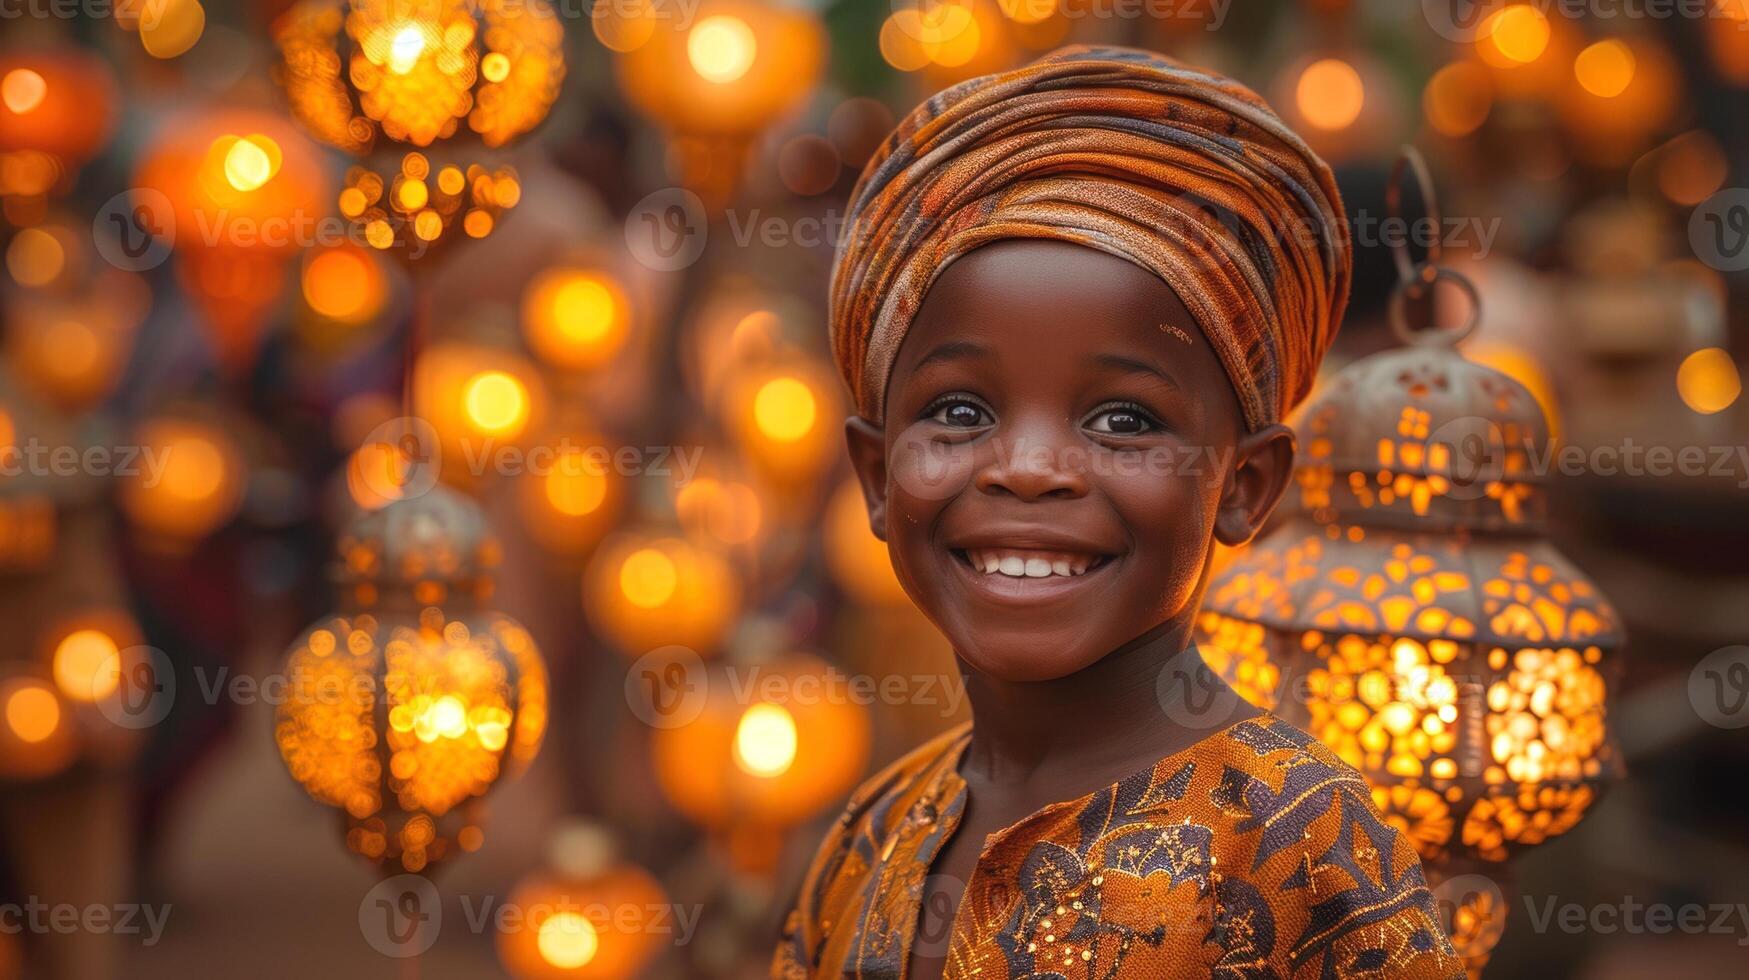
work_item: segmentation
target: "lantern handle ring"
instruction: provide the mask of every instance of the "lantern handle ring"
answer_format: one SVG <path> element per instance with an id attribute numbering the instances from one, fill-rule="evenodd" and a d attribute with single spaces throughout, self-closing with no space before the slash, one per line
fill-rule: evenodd
<path id="1" fill-rule="evenodd" d="M 1398 273 L 1398 280 L 1391 292 L 1388 309 L 1388 322 L 1394 334 L 1406 345 L 1444 344 L 1454 346 L 1472 333 L 1479 324 L 1481 307 L 1479 292 L 1469 277 L 1442 263 L 1443 219 L 1431 175 L 1423 156 L 1414 146 L 1405 144 L 1394 161 L 1386 189 L 1387 214 L 1393 222 L 1402 222 L 1402 199 L 1406 175 L 1412 173 L 1426 212 L 1425 220 L 1433 226 L 1435 233 L 1429 237 L 1424 259 L 1416 263 L 1409 251 L 1409 234 L 1389 244 Z M 1436 284 L 1443 279 L 1457 287 L 1469 302 L 1466 320 L 1458 326 L 1415 330 L 1408 325 L 1407 299 L 1425 295 L 1431 300 Z"/>
<path id="2" fill-rule="evenodd" d="M 1423 156 L 1414 146 L 1405 144 L 1399 150 L 1388 179 L 1385 196 L 1388 217 L 1394 222 L 1402 222 L 1402 204 L 1405 170 L 1413 173 L 1426 214 L 1425 219 L 1435 231 L 1428 242 L 1424 261 L 1418 265 L 1409 253 L 1408 241 L 1413 235 L 1406 235 L 1400 240 L 1390 242 L 1390 246 L 1400 281 L 1414 281 L 1430 286 L 1435 277 L 1431 270 L 1441 264 L 1442 256 L 1443 218 L 1430 172 Z"/>
<path id="3" fill-rule="evenodd" d="M 1390 295 L 1387 319 L 1394 334 L 1405 344 L 1422 346 L 1437 344 L 1454 346 L 1470 335 L 1480 323 L 1480 295 L 1473 282 L 1466 276 L 1452 268 L 1423 262 L 1417 265 L 1415 277 L 1397 282 Z M 1463 323 L 1454 327 L 1434 327 L 1417 330 L 1408 325 L 1406 302 L 1410 295 L 1432 289 L 1440 280 L 1448 281 L 1463 293 L 1468 303 L 1468 314 Z"/>

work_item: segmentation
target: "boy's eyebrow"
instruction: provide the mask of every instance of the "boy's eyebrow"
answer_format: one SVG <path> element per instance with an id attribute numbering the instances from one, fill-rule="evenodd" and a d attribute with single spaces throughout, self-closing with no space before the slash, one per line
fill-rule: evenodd
<path id="1" fill-rule="evenodd" d="M 990 349 L 973 341 L 960 340 L 945 342 L 934 348 L 919 361 L 913 370 L 919 370 L 933 362 L 984 357 L 991 354 Z"/>
<path id="2" fill-rule="evenodd" d="M 1115 353 L 1095 354 L 1092 359 L 1098 364 L 1131 373 L 1144 373 L 1154 376 L 1170 387 L 1177 389 L 1183 388 L 1178 381 L 1162 368 L 1147 361 Z"/>

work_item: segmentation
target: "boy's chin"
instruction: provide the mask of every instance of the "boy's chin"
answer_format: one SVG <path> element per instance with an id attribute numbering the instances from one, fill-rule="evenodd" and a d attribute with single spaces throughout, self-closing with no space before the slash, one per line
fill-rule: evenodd
<path id="1" fill-rule="evenodd" d="M 982 635 L 976 643 L 955 643 L 954 647 L 967 667 L 992 680 L 1008 683 L 1031 683 L 1051 681 L 1074 674 L 1099 660 L 1105 651 L 1085 650 L 1086 635 L 1053 637 L 1036 633 L 1021 635 L 997 636 Z"/>

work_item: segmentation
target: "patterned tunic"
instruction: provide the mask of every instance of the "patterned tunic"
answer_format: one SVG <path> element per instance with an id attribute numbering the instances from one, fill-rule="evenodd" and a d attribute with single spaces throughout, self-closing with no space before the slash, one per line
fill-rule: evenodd
<path id="1" fill-rule="evenodd" d="M 1230 727 L 1107 789 L 1075 801 L 1053 804 L 989 838 L 946 937 L 918 936 L 919 904 L 930 866 L 960 821 L 968 794 L 957 769 L 971 729 L 963 725 L 917 750 L 859 788 L 814 860 L 773 961 L 772 976 L 902 978 L 914 945 L 934 941 L 947 958 L 944 976 L 958 980 L 1082 980 L 1088 978 L 1206 976 L 1240 978 L 1463 977 L 1464 972 L 1446 936 L 1412 844 L 1381 821 L 1364 778 L 1311 736 L 1266 714 Z"/>

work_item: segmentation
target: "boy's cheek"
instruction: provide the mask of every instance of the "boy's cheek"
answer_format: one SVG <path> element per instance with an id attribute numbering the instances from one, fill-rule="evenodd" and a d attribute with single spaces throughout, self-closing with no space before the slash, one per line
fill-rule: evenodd
<path id="1" fill-rule="evenodd" d="M 895 436 L 888 453 L 888 474 L 893 493 L 888 507 L 895 507 L 895 517 L 905 497 L 915 501 L 940 502 L 956 497 L 969 486 L 976 468 L 976 447 L 971 441 L 947 442 L 927 437 L 918 425 Z"/>

